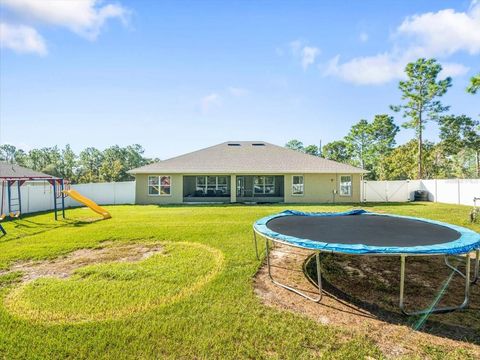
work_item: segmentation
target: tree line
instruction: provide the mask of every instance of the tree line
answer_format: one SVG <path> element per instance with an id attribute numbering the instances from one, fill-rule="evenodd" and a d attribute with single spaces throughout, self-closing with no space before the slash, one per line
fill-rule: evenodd
<path id="1" fill-rule="evenodd" d="M 480 121 L 464 115 L 446 114 L 451 108 L 441 103 L 440 99 L 452 85 L 452 78 L 438 79 L 442 66 L 434 59 L 419 58 L 416 62 L 408 63 L 405 69 L 406 80 L 400 81 L 401 104 L 389 106 L 395 112 L 400 114 L 406 120 L 400 125 L 404 128 L 415 130 L 415 138 L 397 147 L 395 137 L 401 129 L 395 124 L 394 117 L 386 114 L 375 115 L 372 121 L 362 119 L 351 127 L 347 135 L 342 139 L 330 142 L 321 148 L 315 145 L 304 146 L 300 140 L 292 139 L 285 146 L 291 149 L 364 168 L 369 171 L 365 178 L 372 180 L 388 180 L 446 178 L 480 178 Z M 423 133 L 426 123 L 431 121 L 439 125 L 440 140 L 436 143 L 424 139 Z M 466 91 L 471 94 L 476 94 L 480 89 L 480 73 L 471 78 Z"/>
<path id="2" fill-rule="evenodd" d="M 133 180 L 133 177 L 127 173 L 128 170 L 145 165 L 158 160 L 143 157 L 144 151 L 143 147 L 137 144 L 121 147 L 117 145 L 106 148 L 102 151 L 93 147 L 86 148 L 77 155 L 72 149 L 70 145 L 66 145 L 62 150 L 56 146 L 37 149 L 33 149 L 27 152 L 12 145 L 5 144 L 0 146 L 0 160 L 25 167 L 51 175 L 67 179 L 73 183 L 109 182 Z"/>

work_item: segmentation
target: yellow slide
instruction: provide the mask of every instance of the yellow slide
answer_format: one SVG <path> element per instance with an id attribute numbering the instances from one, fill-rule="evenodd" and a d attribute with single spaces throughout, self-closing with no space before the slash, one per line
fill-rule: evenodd
<path id="1" fill-rule="evenodd" d="M 104 219 L 108 219 L 111 218 L 111 214 L 106 210 L 91 200 L 77 192 L 76 190 L 71 189 L 69 190 L 65 190 L 64 193 L 69 196 L 73 199 L 85 205 L 95 212 L 103 216 Z"/>

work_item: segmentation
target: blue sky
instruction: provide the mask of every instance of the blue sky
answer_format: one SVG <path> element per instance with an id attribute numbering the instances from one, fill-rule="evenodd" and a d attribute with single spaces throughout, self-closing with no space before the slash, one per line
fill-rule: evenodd
<path id="1" fill-rule="evenodd" d="M 469 77 L 480 70 L 480 3 L 473 1 L 121 1 L 2 0 L 0 26 L 0 98 L 1 142 L 26 148 L 71 144 L 76 152 L 88 146 L 103 148 L 113 145 L 142 144 L 148 156 L 165 158 L 228 140 L 263 140 L 282 145 L 290 139 L 297 138 L 308 144 L 341 139 L 352 125 L 363 118 L 371 120 L 376 113 L 391 113 L 389 105 L 401 102 L 397 85 L 405 63 L 421 56 L 438 58 L 445 68 L 445 74 L 453 76 L 453 86 L 442 100 L 451 107 L 451 113 L 479 116 L 480 98 L 464 93 Z M 397 142 L 402 143 L 414 136 L 413 131 L 402 129 Z M 427 139 L 437 139 L 436 126 L 428 126 Z M 398 124 L 402 122 L 400 115 L 394 115 Z"/>

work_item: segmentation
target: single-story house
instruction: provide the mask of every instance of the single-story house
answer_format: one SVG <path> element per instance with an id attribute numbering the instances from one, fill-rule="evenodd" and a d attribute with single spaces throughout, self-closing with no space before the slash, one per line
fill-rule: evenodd
<path id="1" fill-rule="evenodd" d="M 361 201 L 361 180 L 366 171 L 360 168 L 315 156 L 310 155 L 261 141 L 230 141 L 128 171 L 136 177 L 136 204 L 169 204 L 221 202 L 225 203 L 246 202 L 325 203 L 356 202 Z"/>

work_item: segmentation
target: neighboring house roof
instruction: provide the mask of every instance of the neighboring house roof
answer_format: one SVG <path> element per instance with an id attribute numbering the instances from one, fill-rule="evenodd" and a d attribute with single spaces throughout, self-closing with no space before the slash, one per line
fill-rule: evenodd
<path id="1" fill-rule="evenodd" d="M 53 176 L 43 173 L 26 168 L 17 165 L 4 162 L 0 162 L 0 178 L 53 178 Z"/>
<path id="2" fill-rule="evenodd" d="M 144 166 L 128 171 L 132 174 L 164 174 L 175 173 L 198 174 L 255 174 L 288 173 L 368 173 L 364 169 L 315 156 L 306 154 L 262 141 L 231 141 Z"/>

